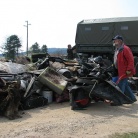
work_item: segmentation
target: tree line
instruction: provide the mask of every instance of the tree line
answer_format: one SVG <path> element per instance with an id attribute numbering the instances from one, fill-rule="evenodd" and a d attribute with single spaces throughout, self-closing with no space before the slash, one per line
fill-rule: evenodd
<path id="1" fill-rule="evenodd" d="M 0 47 L 3 49 L 3 53 L 2 53 L 5 58 L 9 60 L 9 59 L 14 61 L 15 57 L 18 56 L 19 52 L 21 52 L 21 48 L 22 46 L 21 41 L 17 35 L 13 35 L 9 36 L 6 40 L 6 41 L 3 46 Z M 35 43 L 29 48 L 28 53 L 47 53 L 48 49 L 46 45 L 42 45 L 42 46 L 41 48 L 37 42 Z"/>

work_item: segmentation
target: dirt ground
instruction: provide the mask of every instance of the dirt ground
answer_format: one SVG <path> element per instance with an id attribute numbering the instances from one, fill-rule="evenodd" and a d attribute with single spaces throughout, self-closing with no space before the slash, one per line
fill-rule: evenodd
<path id="1" fill-rule="evenodd" d="M 8 119 L 4 117 L 0 117 L 0 138 L 79 138 L 108 138 L 108 136 L 117 132 L 119 133 L 128 132 L 138 132 L 138 102 L 135 103 L 131 105 L 116 106 L 109 106 L 109 104 L 101 102 L 97 103 L 91 103 L 90 107 L 87 108 L 87 110 L 79 110 L 75 111 L 71 110 L 71 108 L 68 101 L 64 103 L 53 103 L 42 107 L 29 110 L 21 111 L 20 113 L 22 114 L 22 118 L 14 120 L 8 120 Z"/>

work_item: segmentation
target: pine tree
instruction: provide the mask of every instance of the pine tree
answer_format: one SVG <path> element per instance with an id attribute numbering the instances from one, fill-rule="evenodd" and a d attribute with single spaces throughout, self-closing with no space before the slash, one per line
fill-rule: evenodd
<path id="1" fill-rule="evenodd" d="M 36 43 L 32 45 L 30 49 L 31 53 L 40 53 L 40 50 L 39 45 L 36 41 Z"/>
<path id="2" fill-rule="evenodd" d="M 3 56 L 4 54 L 5 58 L 9 59 L 14 60 L 16 55 L 18 56 L 18 52 L 22 45 L 21 44 L 20 40 L 17 35 L 12 35 L 6 39 L 6 42 L 3 47 L 4 51 Z"/>
<path id="3" fill-rule="evenodd" d="M 43 53 L 47 53 L 48 51 L 47 46 L 45 45 L 43 45 L 41 49 L 42 54 Z"/>

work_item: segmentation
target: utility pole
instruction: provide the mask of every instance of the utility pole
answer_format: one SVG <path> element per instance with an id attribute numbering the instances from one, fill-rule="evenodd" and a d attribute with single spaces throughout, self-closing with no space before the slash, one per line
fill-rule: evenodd
<path id="1" fill-rule="evenodd" d="M 32 25 L 27 23 L 29 22 L 28 21 L 24 21 L 28 24 L 23 26 L 27 27 L 27 46 L 26 53 L 28 57 L 28 25 Z"/>

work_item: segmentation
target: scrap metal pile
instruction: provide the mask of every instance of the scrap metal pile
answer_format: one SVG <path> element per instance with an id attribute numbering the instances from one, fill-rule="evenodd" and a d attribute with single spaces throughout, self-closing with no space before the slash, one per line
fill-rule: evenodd
<path id="1" fill-rule="evenodd" d="M 48 99 L 44 97 L 43 92 L 48 90 L 53 91 L 54 95 L 53 99 L 58 102 L 70 101 L 72 111 L 73 110 L 87 107 L 92 100 L 96 102 L 100 101 L 104 101 L 105 99 L 114 101 L 116 103 L 128 104 L 133 102 L 129 98 L 122 93 L 115 83 L 111 81 L 112 75 L 112 63 L 108 60 L 100 57 L 90 58 L 86 61 L 73 61 L 69 62 L 58 57 L 52 57 L 48 56 L 43 61 L 30 64 L 20 64 L 8 62 L 0 62 L 0 113 L 10 119 L 15 119 L 21 117 L 18 110 L 24 110 L 38 107 L 43 106 L 48 104 Z M 132 85 L 135 86 L 135 81 Z"/>

